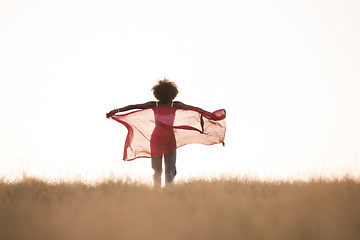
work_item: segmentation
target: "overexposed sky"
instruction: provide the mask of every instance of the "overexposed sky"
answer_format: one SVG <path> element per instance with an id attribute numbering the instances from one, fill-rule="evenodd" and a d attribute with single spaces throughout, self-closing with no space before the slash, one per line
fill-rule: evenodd
<path id="1" fill-rule="evenodd" d="M 26 174 L 52 178 L 67 178 L 96 179 L 111 176 L 129 176 L 134 179 L 151 179 L 152 172 L 149 159 L 138 159 L 132 162 L 122 162 L 122 155 L 126 129 L 120 124 L 105 118 L 105 113 L 112 109 L 135 103 L 141 103 L 154 99 L 150 90 L 157 80 L 165 76 L 176 82 L 180 91 L 177 100 L 212 111 L 223 107 L 228 111 L 226 146 L 186 146 L 178 150 L 178 179 L 226 174 L 275 178 L 292 177 L 301 178 L 310 174 L 331 176 L 349 173 L 360 175 L 360 19 L 360 3 L 356 1 L 185 1 L 140 1 L 31 0 L 0 0 L 0 175 L 10 178 Z"/>

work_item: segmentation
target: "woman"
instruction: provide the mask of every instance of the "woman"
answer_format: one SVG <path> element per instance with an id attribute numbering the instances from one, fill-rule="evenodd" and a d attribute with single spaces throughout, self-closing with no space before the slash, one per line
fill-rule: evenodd
<path id="1" fill-rule="evenodd" d="M 159 101 L 152 101 L 141 104 L 136 104 L 113 110 L 107 113 L 107 117 L 115 120 L 125 125 L 129 131 L 125 145 L 124 160 L 132 160 L 139 157 L 151 157 L 154 171 L 153 179 L 155 187 L 161 187 L 162 163 L 162 158 L 164 155 L 165 167 L 165 183 L 168 184 L 172 183 L 176 174 L 176 149 L 181 146 L 191 143 L 213 144 L 218 143 L 223 143 L 225 132 L 225 110 L 221 110 L 211 113 L 200 108 L 188 105 L 178 101 L 173 101 L 178 94 L 178 90 L 176 84 L 166 79 L 159 81 L 152 89 L 154 96 Z M 216 128 L 216 133 L 208 136 L 204 128 L 204 119 L 208 122 L 216 123 L 212 131 Z M 118 115 L 114 114 L 135 109 L 144 109 L 141 111 L 135 111 L 128 114 Z M 199 136 L 199 134 L 204 135 L 199 138 L 194 136 Z M 150 150 L 147 150 L 147 145 L 149 145 Z M 128 153 L 133 154 L 128 158 Z M 147 139 L 150 144 L 146 143 Z M 174 125 L 175 121 L 178 124 Z"/>

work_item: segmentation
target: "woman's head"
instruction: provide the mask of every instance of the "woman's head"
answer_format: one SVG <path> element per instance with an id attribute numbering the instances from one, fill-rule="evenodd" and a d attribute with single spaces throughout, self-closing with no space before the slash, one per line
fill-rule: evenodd
<path id="1" fill-rule="evenodd" d="M 167 103 L 172 101 L 177 95 L 178 94 L 178 90 L 176 85 L 175 83 L 168 80 L 169 79 L 164 78 L 163 80 L 159 80 L 156 85 L 153 86 L 152 89 L 154 95 L 156 99 L 157 99 L 161 102 Z"/>

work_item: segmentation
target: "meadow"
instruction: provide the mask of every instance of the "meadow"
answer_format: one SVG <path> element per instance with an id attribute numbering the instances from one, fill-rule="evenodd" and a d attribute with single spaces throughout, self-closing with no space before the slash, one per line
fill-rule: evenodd
<path id="1" fill-rule="evenodd" d="M 360 182 L 347 178 L 335 180 L 317 179 L 306 182 L 296 181 L 268 182 L 245 178 L 208 180 L 193 180 L 186 182 L 178 182 L 170 187 L 155 189 L 141 183 L 117 180 L 108 180 L 91 186 L 80 182 L 64 182 L 50 183 L 40 179 L 27 178 L 20 181 L 9 183 L 4 181 L 0 182 L 0 240 L 21 239 L 41 239 L 81 240 L 103 239 L 107 240 L 118 239 L 165 239 L 169 240 L 186 239 L 334 239 L 360 239 Z"/>

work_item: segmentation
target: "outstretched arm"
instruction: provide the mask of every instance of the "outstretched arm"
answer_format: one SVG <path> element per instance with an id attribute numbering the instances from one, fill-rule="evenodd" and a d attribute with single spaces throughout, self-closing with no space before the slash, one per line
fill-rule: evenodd
<path id="1" fill-rule="evenodd" d="M 204 112 L 209 113 L 211 113 L 198 107 L 193 106 L 185 104 L 179 101 L 175 101 L 174 103 L 174 107 L 180 109 L 188 109 Z"/>
<path id="2" fill-rule="evenodd" d="M 106 114 L 107 119 L 108 118 L 115 114 L 119 112 L 122 112 L 134 109 L 143 109 L 150 108 L 156 105 L 157 104 L 153 101 L 151 101 L 146 103 L 140 104 L 135 104 L 126 106 L 121 108 L 115 109 Z"/>

